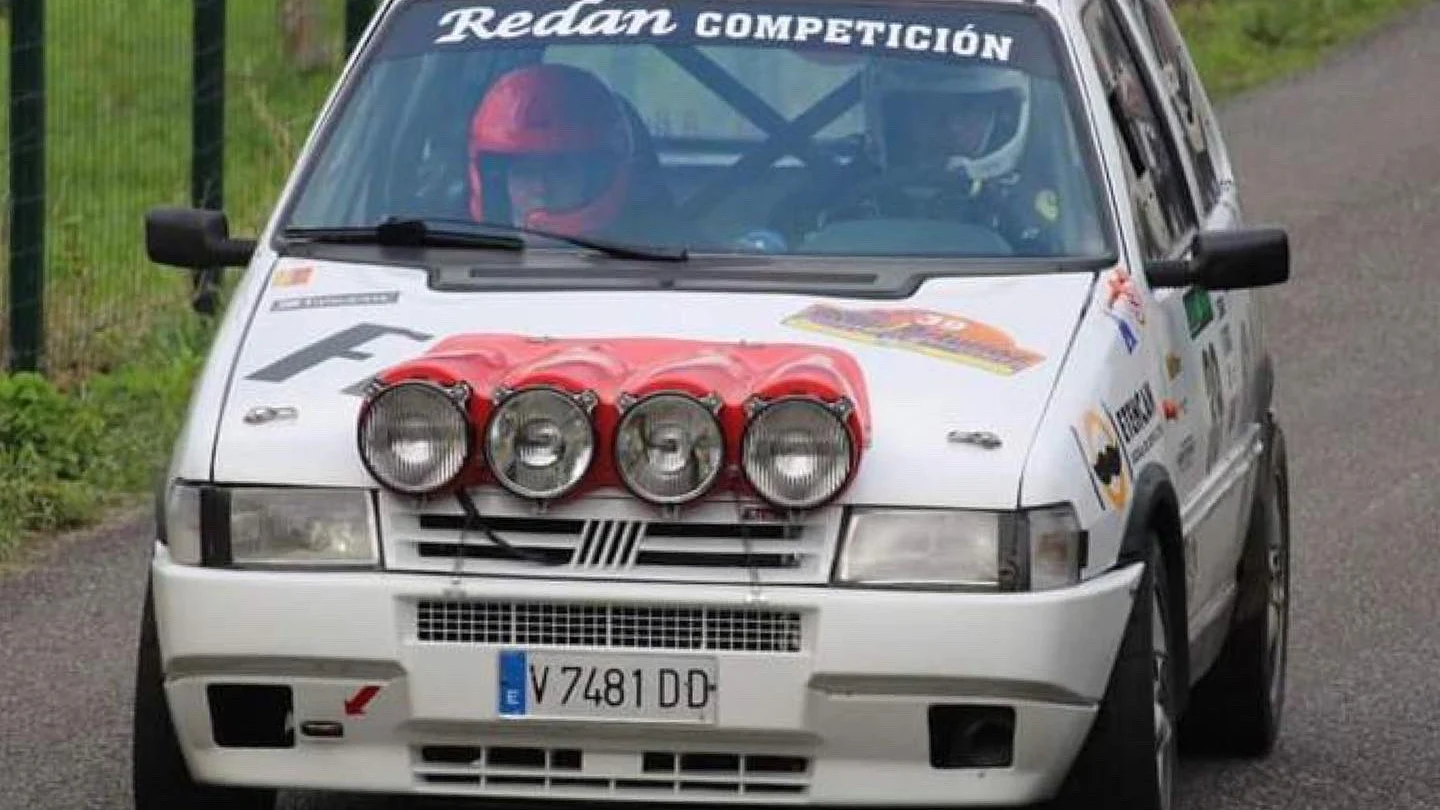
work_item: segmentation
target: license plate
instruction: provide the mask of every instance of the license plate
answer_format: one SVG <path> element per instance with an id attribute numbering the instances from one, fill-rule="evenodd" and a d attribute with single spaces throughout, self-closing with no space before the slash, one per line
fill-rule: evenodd
<path id="1" fill-rule="evenodd" d="M 714 658 L 567 654 L 503 649 L 499 658 L 499 714 L 508 718 L 577 718 L 714 723 L 718 702 L 717 664 Z"/>

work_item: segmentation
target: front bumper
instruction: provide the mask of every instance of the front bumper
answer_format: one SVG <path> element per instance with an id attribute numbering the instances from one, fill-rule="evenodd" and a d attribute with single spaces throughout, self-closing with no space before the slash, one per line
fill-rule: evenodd
<path id="1" fill-rule="evenodd" d="M 1134 565 L 1071 588 L 1047 593 L 993 595 L 886 592 L 807 587 L 752 587 L 461 578 L 385 573 L 264 573 L 200 569 L 172 564 L 161 545 L 153 564 L 157 620 L 168 694 L 181 745 L 194 776 L 203 782 L 343 791 L 554 799 L 815 805 L 1005 805 L 1038 801 L 1052 795 L 1082 743 L 1105 687 L 1141 573 Z M 501 715 L 500 649 L 571 653 L 579 663 L 596 654 L 662 658 L 699 655 L 712 660 L 718 684 L 712 715 L 703 723 L 634 719 L 529 719 Z M 934 767 L 930 706 L 1002 706 L 1014 709 L 1013 743 L 1008 767 Z M 210 687 L 221 685 L 288 686 L 290 701 L 282 747 L 218 745 Z M 318 722 L 342 737 L 310 737 Z M 783 633 L 770 625 L 794 619 Z"/>

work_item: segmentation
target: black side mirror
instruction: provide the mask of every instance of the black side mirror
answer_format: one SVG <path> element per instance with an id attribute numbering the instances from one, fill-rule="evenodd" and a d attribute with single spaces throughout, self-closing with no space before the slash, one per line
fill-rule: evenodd
<path id="1" fill-rule="evenodd" d="M 228 219 L 224 212 L 205 209 L 179 208 L 156 208 L 148 212 L 146 218 L 146 248 L 151 261 L 161 264 L 199 270 L 221 267 L 242 267 L 248 264 L 256 248 L 256 241 L 252 239 L 232 239 L 229 235 Z"/>
<path id="2" fill-rule="evenodd" d="M 1158 288 L 1181 288 L 1195 286 L 1212 290 L 1225 290 L 1260 287 L 1286 283 L 1290 274 L 1290 257 L 1287 231 L 1279 228 L 1252 228 L 1201 232 L 1194 240 L 1191 259 L 1147 263 L 1146 273 L 1150 286 Z"/>

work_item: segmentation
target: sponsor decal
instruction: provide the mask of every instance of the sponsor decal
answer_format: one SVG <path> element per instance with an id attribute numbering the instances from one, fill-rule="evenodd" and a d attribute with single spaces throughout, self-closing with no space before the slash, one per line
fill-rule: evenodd
<path id="1" fill-rule="evenodd" d="M 432 335 L 402 328 L 370 323 L 360 323 L 320 339 L 250 374 L 246 380 L 273 383 L 283 383 L 330 360 L 369 361 L 373 355 L 359 348 L 384 336 L 403 337 L 415 342 L 428 342 Z M 362 396 L 367 379 L 343 391 L 353 396 Z"/>
<path id="2" fill-rule="evenodd" d="M 1127 444 L 1131 443 L 1154 420 L 1156 412 L 1156 401 L 1151 387 L 1147 381 L 1115 411 L 1115 419 Z"/>
<path id="3" fill-rule="evenodd" d="M 388 292 L 373 292 L 338 294 L 280 299 L 273 301 L 271 312 L 286 312 L 336 308 L 393 305 L 399 301 L 399 291 Z"/>
<path id="4" fill-rule="evenodd" d="M 1177 421 L 1183 413 L 1183 407 L 1182 403 L 1168 398 L 1161 401 L 1162 412 L 1166 421 Z"/>
<path id="5" fill-rule="evenodd" d="M 1036 212 L 1048 222 L 1053 223 L 1058 221 L 1061 212 L 1058 194 L 1053 189 L 1045 189 L 1036 194 L 1034 202 Z"/>
<path id="6" fill-rule="evenodd" d="M 1105 312 L 1116 324 L 1126 348 L 1127 353 L 1133 353 L 1139 346 L 1139 331 L 1147 323 L 1143 299 L 1135 288 L 1134 281 L 1129 271 L 1123 267 L 1115 267 L 1107 276 L 1105 282 Z"/>
<path id="7" fill-rule="evenodd" d="M 888 19 L 811 14 L 812 8 L 767 6 L 764 11 L 719 11 L 697 4 L 647 6 L 635 3 L 579 0 L 560 7 L 546 6 L 538 10 L 534 4 L 476 5 L 449 9 L 437 17 L 428 35 L 433 45 L 449 47 L 496 41 L 504 43 L 556 40 L 567 43 L 586 38 L 626 38 L 670 44 L 687 42 L 808 43 L 830 50 L 876 51 L 935 54 L 958 59 L 1008 63 L 1016 56 L 1016 38 L 1012 35 L 978 28 L 974 21 L 938 26 L 929 18 L 887 13 Z"/>
<path id="8" fill-rule="evenodd" d="M 1185 293 L 1183 299 L 1189 331 L 1191 338 L 1195 338 L 1211 323 L 1215 320 L 1214 304 L 1210 291 L 1200 288 L 1192 288 Z"/>
<path id="9" fill-rule="evenodd" d="M 782 321 L 786 326 L 879 345 L 899 348 L 965 364 L 1004 376 L 1011 376 L 1043 362 L 1045 356 L 1019 347 L 1010 335 L 992 326 L 963 317 L 919 309 L 884 309 L 850 310 L 818 304 Z"/>
<path id="10" fill-rule="evenodd" d="M 1125 444 L 1130 449 L 1132 458 L 1137 460 L 1146 457 L 1154 448 L 1163 432 L 1163 425 L 1156 422 L 1157 408 L 1156 399 L 1150 385 L 1147 381 L 1123 403 L 1114 413 L 1114 419 L 1119 428 Z"/>
<path id="11" fill-rule="evenodd" d="M 1196 437 L 1192 434 L 1185 437 L 1182 441 L 1177 454 L 1176 463 L 1180 471 L 1184 472 L 1188 472 L 1193 468 L 1197 452 L 1197 442 Z"/>
<path id="12" fill-rule="evenodd" d="M 280 269 L 272 277 L 272 286 L 278 288 L 288 288 L 309 286 L 314 274 L 314 268 L 309 266 Z"/>
<path id="13" fill-rule="evenodd" d="M 1202 351 L 1202 364 L 1207 400 L 1211 417 L 1206 460 L 1206 470 L 1212 469 L 1219 454 L 1222 429 L 1225 421 L 1224 406 L 1225 394 L 1223 388 L 1223 382 L 1215 345 L 1212 341 Z"/>
<path id="14" fill-rule="evenodd" d="M 1169 381 L 1175 381 L 1180 375 L 1183 368 L 1183 363 L 1181 357 L 1173 352 L 1168 352 L 1165 359 L 1167 377 Z"/>
<path id="15" fill-rule="evenodd" d="M 1086 465 L 1102 509 L 1124 510 L 1130 496 L 1130 473 L 1117 434 L 1108 416 L 1091 407 L 1085 412 L 1078 427 L 1072 427 L 1072 433 Z"/>
<path id="16" fill-rule="evenodd" d="M 352 696 L 344 700 L 344 711 L 347 716 L 364 716 L 366 708 L 381 691 L 381 687 L 377 685 L 368 685 L 361 688 Z"/>

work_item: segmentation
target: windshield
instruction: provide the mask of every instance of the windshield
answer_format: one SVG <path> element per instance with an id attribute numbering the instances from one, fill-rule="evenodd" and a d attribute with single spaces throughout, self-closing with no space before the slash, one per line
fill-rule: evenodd
<path id="1" fill-rule="evenodd" d="M 285 228 L 366 227 L 394 216 L 485 223 L 699 252 L 865 256 L 1094 258 L 1112 251 L 1088 139 L 1080 136 L 1076 103 L 1051 26 L 1035 11 L 986 5 L 897 5 L 779 2 L 645 4 L 612 0 L 495 3 L 412 0 L 389 17 L 298 189 Z"/>

